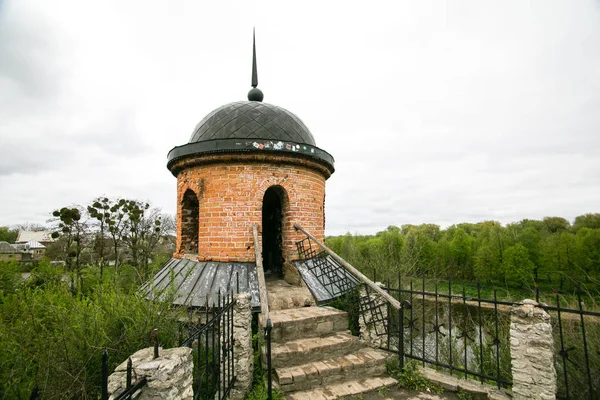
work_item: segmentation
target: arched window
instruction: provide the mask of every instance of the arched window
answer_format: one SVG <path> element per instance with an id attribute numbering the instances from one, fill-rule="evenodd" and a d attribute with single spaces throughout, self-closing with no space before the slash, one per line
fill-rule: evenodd
<path id="1" fill-rule="evenodd" d="M 192 190 L 188 189 L 184 194 L 182 202 L 181 217 L 181 245 L 180 252 L 189 253 L 197 253 L 198 251 L 199 212 L 199 202 L 196 195 Z"/>

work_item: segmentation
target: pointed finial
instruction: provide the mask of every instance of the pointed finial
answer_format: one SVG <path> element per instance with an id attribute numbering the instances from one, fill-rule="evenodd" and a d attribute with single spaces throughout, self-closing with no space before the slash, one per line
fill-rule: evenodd
<path id="1" fill-rule="evenodd" d="M 252 80 L 251 87 L 256 88 L 258 84 L 257 70 L 256 55 L 256 49 L 255 32 L 255 28 L 253 28 L 253 54 L 252 75 Z"/>
<path id="2" fill-rule="evenodd" d="M 257 72 L 256 53 L 255 28 L 253 31 L 253 52 L 252 75 L 252 80 L 251 84 L 252 88 L 248 94 L 248 101 L 255 101 L 262 102 L 264 96 L 261 90 L 257 88 L 258 82 Z"/>

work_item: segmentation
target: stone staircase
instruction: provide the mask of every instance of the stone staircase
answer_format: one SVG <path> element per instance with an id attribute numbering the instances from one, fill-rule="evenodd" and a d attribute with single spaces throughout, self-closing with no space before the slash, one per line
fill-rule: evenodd
<path id="1" fill-rule="evenodd" d="M 348 331 L 348 313 L 329 307 L 312 307 L 273 310 L 270 315 L 273 326 L 272 333 L 272 365 L 274 369 L 274 385 L 284 392 L 289 399 L 298 400 L 312 400 L 335 399 L 342 396 L 348 396 L 373 390 L 383 386 L 392 385 L 398 383 L 386 374 L 386 361 L 389 353 L 369 347 Z"/>

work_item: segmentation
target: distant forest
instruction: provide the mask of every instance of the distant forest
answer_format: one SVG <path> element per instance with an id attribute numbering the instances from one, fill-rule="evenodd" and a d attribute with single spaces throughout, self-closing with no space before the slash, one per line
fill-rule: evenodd
<path id="1" fill-rule="evenodd" d="M 374 235 L 355 235 L 348 233 L 344 235 L 326 237 L 326 245 L 371 277 L 374 270 L 381 279 L 400 273 L 407 276 L 476 281 L 512 286 L 533 286 L 537 282 L 550 282 L 561 288 L 566 283 L 581 282 L 592 283 L 600 279 L 600 213 L 579 215 L 572 223 L 562 217 L 546 217 L 541 220 L 525 219 L 505 226 L 495 221 L 486 221 L 478 223 L 462 223 L 443 229 L 434 224 L 392 226 Z"/>

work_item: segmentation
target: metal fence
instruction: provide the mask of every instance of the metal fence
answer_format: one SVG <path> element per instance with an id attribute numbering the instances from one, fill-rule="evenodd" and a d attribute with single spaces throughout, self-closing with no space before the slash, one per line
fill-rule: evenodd
<path id="1" fill-rule="evenodd" d="M 141 377 L 132 382 L 133 369 L 131 357 L 129 356 L 126 369 L 126 379 L 125 386 L 123 389 L 113 393 L 113 400 L 131 400 L 137 392 L 143 388 L 147 383 L 146 377 Z M 108 400 L 109 397 L 108 392 L 109 363 L 107 350 L 104 347 L 102 354 L 101 378 L 102 382 L 101 393 L 101 400 Z M 154 353 L 153 355 L 155 359 L 159 357 L 158 329 L 154 329 L 151 334 L 153 342 Z"/>
<path id="2" fill-rule="evenodd" d="M 180 340 L 180 345 L 194 348 L 194 399 L 224 399 L 228 397 L 235 381 L 234 358 L 234 326 L 233 319 L 235 300 L 231 294 L 223 296 L 219 293 L 216 299 L 207 297 L 205 306 L 197 311 L 195 316 L 199 319 L 194 323 L 182 325 L 182 330 L 187 329 L 188 333 L 185 339 Z M 183 331 L 180 336 L 183 338 Z"/>
<path id="3" fill-rule="evenodd" d="M 382 347 L 389 351 L 403 351 L 405 358 L 416 360 L 426 366 L 445 369 L 451 373 L 503 387 L 512 387 L 510 348 L 510 308 L 519 303 L 499 299 L 499 290 L 478 284 L 471 286 L 445 281 L 403 279 L 399 276 L 396 282 L 387 282 L 384 289 L 401 302 L 407 301 L 413 306 L 401 317 L 391 309 L 384 310 L 387 320 L 381 334 L 386 336 L 387 344 Z M 540 294 L 539 289 L 531 293 L 551 316 L 555 346 L 555 363 L 558 381 L 557 399 L 600 399 L 600 312 L 587 309 L 585 303 L 592 304 L 599 299 L 584 294 L 580 289 L 569 293 L 552 292 Z M 389 307 L 382 303 L 380 307 Z"/>

